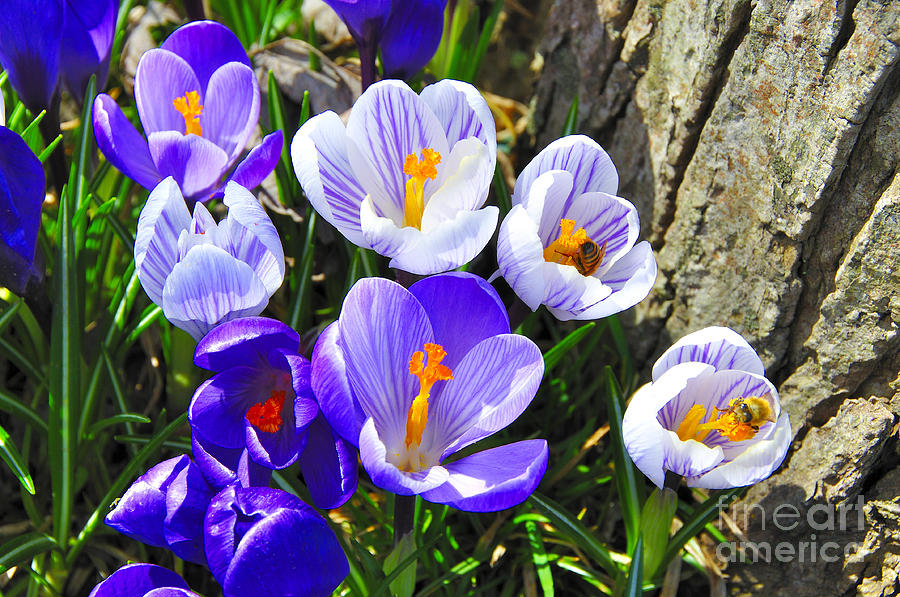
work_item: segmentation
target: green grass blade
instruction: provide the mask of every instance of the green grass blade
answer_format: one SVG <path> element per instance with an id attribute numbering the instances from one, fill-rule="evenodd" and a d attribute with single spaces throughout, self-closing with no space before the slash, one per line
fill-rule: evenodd
<path id="1" fill-rule="evenodd" d="M 747 487 L 740 487 L 723 491 L 715 492 L 693 511 L 692 515 L 684 520 L 684 525 L 669 541 L 658 569 L 663 571 L 668 564 L 679 552 L 686 543 L 700 532 L 706 524 L 712 520 L 719 512 L 721 508 L 724 508 L 745 491 Z"/>
<path id="2" fill-rule="evenodd" d="M 43 434 L 47 433 L 48 427 L 45 421 L 32 409 L 22 402 L 21 398 L 8 393 L 2 388 L 0 388 L 0 409 L 9 413 L 19 419 L 23 419 Z"/>
<path id="3" fill-rule="evenodd" d="M 596 322 L 589 322 L 574 330 L 552 348 L 544 354 L 545 372 L 550 370 L 577 344 L 590 332 L 596 327 Z"/>
<path id="4" fill-rule="evenodd" d="M 315 230 L 318 216 L 310 207 L 307 211 L 307 232 L 299 269 L 299 282 L 291 313 L 289 325 L 294 329 L 300 329 L 300 324 L 305 321 L 303 315 L 309 311 L 309 298 L 311 287 L 311 281 L 314 256 L 314 250 Z"/>
<path id="5" fill-rule="evenodd" d="M 542 590 L 545 597 L 551 597 L 555 594 L 551 567 L 550 567 L 547 555 L 538 525 L 534 520 L 525 521 L 525 526 L 531 551 L 532 561 L 535 567 Z"/>
<path id="6" fill-rule="evenodd" d="M 619 500 L 625 525 L 629 555 L 633 552 L 639 537 L 641 504 L 634 467 L 625 448 L 622 434 L 623 402 L 620 388 L 611 368 L 607 365 L 605 372 L 607 389 L 606 393 L 611 440 L 614 450 L 615 476 Z"/>
<path id="7" fill-rule="evenodd" d="M 57 544 L 52 537 L 37 531 L 16 537 L 0 546 L 0 574 L 5 574 L 11 567 L 30 560 L 39 554 L 57 548 Z"/>
<path id="8" fill-rule="evenodd" d="M 477 77 L 487 50 L 495 27 L 504 4 L 504 0 L 494 0 L 493 6 L 486 20 L 470 63 L 467 81 L 474 82 Z"/>
<path id="9" fill-rule="evenodd" d="M 497 204 L 500 210 L 500 219 L 501 221 L 510 210 L 512 206 L 511 202 L 511 198 L 501 166 L 498 163 L 495 170 L 493 181 L 493 186 L 497 199 Z"/>
<path id="10" fill-rule="evenodd" d="M 642 572 L 643 554 L 643 541 L 639 537 L 634 548 L 632 561 L 630 567 L 626 584 L 622 593 L 623 597 L 639 597 L 643 594 L 642 586 L 643 570 Z"/>
<path id="11" fill-rule="evenodd" d="M 99 432 L 108 427 L 120 424 L 132 424 L 130 423 L 145 424 L 150 423 L 151 419 L 143 415 L 132 413 L 123 413 L 100 420 L 93 424 L 88 431 L 88 435 L 96 436 Z"/>
<path id="12" fill-rule="evenodd" d="M 576 133 L 578 129 L 579 96 L 577 94 L 574 96 L 562 128 L 561 136 L 568 136 Z"/>
<path id="13" fill-rule="evenodd" d="M 0 457 L 7 464 L 18 479 L 20 483 L 31 495 L 35 494 L 34 483 L 28 470 L 27 465 L 21 454 L 12 441 L 10 436 L 2 426 L 0 426 Z"/>
<path id="14" fill-rule="evenodd" d="M 46 160 L 53 152 L 62 140 L 63 138 L 62 134 L 60 134 L 43 150 L 42 150 L 38 156 L 39 161 L 43 164 Z"/>

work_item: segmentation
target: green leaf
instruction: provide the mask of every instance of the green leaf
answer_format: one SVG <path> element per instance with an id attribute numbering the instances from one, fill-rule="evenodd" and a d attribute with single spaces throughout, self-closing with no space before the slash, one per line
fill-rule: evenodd
<path id="1" fill-rule="evenodd" d="M 633 554 L 639 535 L 641 504 L 634 467 L 626 450 L 622 434 L 623 401 L 618 383 L 610 367 L 606 365 L 605 374 L 607 385 L 607 403 L 611 442 L 614 450 L 615 476 L 619 500 L 625 525 L 629 555 Z"/>
<path id="2" fill-rule="evenodd" d="M 469 69 L 465 80 L 473 83 L 477 77 L 494 30 L 504 4 L 504 0 L 495 0 L 491 10 L 486 20 L 473 55 L 469 61 Z"/>
<path id="3" fill-rule="evenodd" d="M 8 412 L 17 418 L 24 420 L 43 434 L 47 433 L 48 427 L 45 421 L 32 409 L 23 403 L 20 397 L 7 393 L 5 389 L 0 388 L 0 410 Z"/>
<path id="4" fill-rule="evenodd" d="M 26 463 L 21 454 L 12 441 L 9 435 L 1 425 L 0 427 L 0 456 L 7 464 L 18 479 L 20 483 L 31 495 L 35 495 L 35 490 L 33 482 Z"/>
<path id="5" fill-rule="evenodd" d="M 146 416 L 134 413 L 123 413 L 100 420 L 93 424 L 88 431 L 88 435 L 95 436 L 101 431 L 106 428 L 112 426 L 125 423 L 131 423 L 146 424 L 152 421 Z"/>
<path id="6" fill-rule="evenodd" d="M 666 548 L 672 521 L 676 510 L 678 501 L 674 490 L 667 487 L 661 490 L 656 488 L 647 499 L 641 513 L 641 539 L 645 546 L 644 567 L 644 574 L 648 580 L 656 574 Z"/>
<path id="7" fill-rule="evenodd" d="M 694 510 L 691 516 L 686 518 L 682 527 L 669 541 L 668 545 L 659 565 L 659 570 L 663 570 L 689 540 L 701 532 L 704 526 L 709 522 L 719 513 L 720 509 L 725 507 L 732 501 L 740 496 L 747 488 L 742 486 L 724 491 L 715 492 L 699 506 Z"/>
<path id="8" fill-rule="evenodd" d="M 306 210 L 307 228 L 302 255 L 300 260 L 298 277 L 299 283 L 292 307 L 289 325 L 294 329 L 301 329 L 300 324 L 305 320 L 304 316 L 309 314 L 309 310 L 312 271 L 313 265 L 315 232 L 318 216 L 311 207 Z"/>
<path id="9" fill-rule="evenodd" d="M 41 532 L 34 531 L 14 538 L 0 546 L 0 574 L 5 574 L 10 568 L 23 562 L 28 562 L 37 555 L 59 547 L 53 538 Z"/>
<path id="10" fill-rule="evenodd" d="M 415 589 L 416 573 L 416 564 L 414 560 L 407 564 L 407 560 L 415 553 L 415 539 L 413 533 L 408 533 L 400 540 L 385 560 L 384 565 L 384 573 L 394 580 L 388 580 L 392 595 L 396 597 L 411 597 Z M 402 568 L 398 565 L 401 561 L 405 564 Z"/>
<path id="11" fill-rule="evenodd" d="M 596 326 L 596 322 L 589 322 L 576 329 L 571 332 L 551 349 L 544 354 L 545 372 L 551 369 L 577 344 Z"/>
<path id="12" fill-rule="evenodd" d="M 495 169 L 493 180 L 493 185 L 500 211 L 500 219 L 502 220 L 512 207 L 510 194 L 499 162 Z"/>
<path id="13" fill-rule="evenodd" d="M 642 585 L 643 574 L 642 570 L 643 554 L 643 541 L 639 537 L 634 548 L 633 555 L 626 584 L 623 593 L 623 597 L 639 597 L 643 594 Z"/>
<path id="14" fill-rule="evenodd" d="M 525 522 L 526 531 L 529 541 L 533 563 L 537 572 L 538 578 L 545 597 L 553 597 L 554 593 L 554 587 L 552 574 L 547 555 L 538 525 L 535 521 L 530 520 Z"/>
<path id="15" fill-rule="evenodd" d="M 561 136 L 566 136 L 574 134 L 577 132 L 578 122 L 579 98 L 577 92 L 573 98 L 562 129 Z"/>

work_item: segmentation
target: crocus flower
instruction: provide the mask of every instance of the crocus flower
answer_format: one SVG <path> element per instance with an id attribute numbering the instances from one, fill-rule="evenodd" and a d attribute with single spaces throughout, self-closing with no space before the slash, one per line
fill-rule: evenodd
<path id="1" fill-rule="evenodd" d="M 750 485 L 768 477 L 783 461 L 792 438 L 788 414 L 781 410 L 777 390 L 764 376 L 763 364 L 751 346 L 736 332 L 724 327 L 710 327 L 685 336 L 665 352 L 654 364 L 651 381 L 634 394 L 624 416 L 623 434 L 626 447 L 635 465 L 659 487 L 663 488 L 666 470 L 684 477 L 689 486 L 718 489 Z"/>
<path id="2" fill-rule="evenodd" d="M 540 439 L 522 441 L 485 450 L 442 465 L 449 456 L 509 425 L 533 399 L 543 373 L 543 359 L 536 345 L 524 336 L 511 334 L 507 314 L 496 292 L 482 279 L 471 274 L 451 273 L 424 279 L 407 288 L 379 277 L 360 280 L 352 287 L 345 300 L 338 320 L 321 334 L 313 353 L 313 388 L 328 421 L 341 435 L 359 446 L 362 464 L 376 485 L 401 495 L 420 494 L 424 499 L 471 511 L 494 511 L 514 506 L 529 496 L 545 473 L 548 456 L 547 441 Z"/>
<path id="3" fill-rule="evenodd" d="M 60 74 L 75 99 L 80 103 L 90 75 L 97 74 L 98 88 L 102 88 L 106 81 L 117 13 L 118 0 L 93 0 L 89 2 L 69 0 L 30 0 L 26 2 L 6 2 L 0 15 L 0 63 L 7 72 L 12 86 L 20 98 L 34 114 L 50 106 Z"/>
<path id="4" fill-rule="evenodd" d="M 96 139 L 103 154 L 117 168 L 147 189 L 153 189 L 162 178 L 174 177 L 186 199 L 204 201 L 219 194 L 228 180 L 253 189 L 274 169 L 282 149 L 282 134 L 280 130 L 268 135 L 236 168 L 232 169 L 257 125 L 260 106 L 259 87 L 244 49 L 232 32 L 222 25 L 211 21 L 198 21 L 187 24 L 171 34 L 160 48 L 147 51 L 139 61 L 135 77 L 134 93 L 138 114 L 147 138 L 143 139 L 112 98 L 104 94 L 98 95 L 93 105 L 93 120 Z"/>
<path id="5" fill-rule="evenodd" d="M 588 137 L 576 134 L 554 141 L 531 161 L 518 178 L 512 199 L 513 207 L 500 226 L 497 250 L 500 273 L 526 305 L 535 310 L 543 303 L 560 320 L 602 318 L 627 309 L 647 296 L 656 278 L 657 267 L 649 242 L 635 243 L 640 232 L 637 210 L 630 202 L 615 195 L 618 184 L 618 176 L 612 161 L 600 146 Z"/>
<path id="6" fill-rule="evenodd" d="M 149 545 L 169 548 L 180 558 L 200 564 L 206 563 L 203 547 L 203 530 L 202 521 L 210 501 L 216 492 L 205 481 L 199 468 L 186 455 L 164 461 L 153 467 L 138 478 L 118 501 L 105 520 L 107 525 L 130 537 Z"/>
<path id="7" fill-rule="evenodd" d="M 283 251 L 276 229 L 260 204 L 249 191 L 232 182 L 225 188 L 224 203 L 229 209 L 226 219 L 217 224 L 203 203 L 194 204 L 192 218 L 175 180 L 170 177 L 159 184 L 150 195 L 139 217 L 135 245 L 135 267 L 142 286 L 153 302 L 161 306 L 166 319 L 198 340 L 218 323 L 241 317 L 259 314 L 266 306 L 270 297 L 282 285 L 285 269 Z"/>
<path id="8" fill-rule="evenodd" d="M 200 597 L 191 591 L 185 581 L 177 574 L 165 568 L 150 564 L 136 563 L 123 566 L 100 583 L 91 592 L 89 597 L 143 597 L 147 595 L 154 597 Z"/>
<path id="9" fill-rule="evenodd" d="M 353 448 L 334 434 L 321 415 L 310 385 L 310 362 L 298 353 L 300 341 L 299 335 L 283 323 L 267 318 L 249 317 L 223 323 L 206 335 L 198 344 L 194 361 L 197 366 L 218 372 L 197 389 L 190 404 L 189 415 L 193 433 L 200 442 L 227 450 L 246 450 L 250 460 L 265 468 L 282 469 L 300 460 L 305 479 L 317 506 L 330 509 L 341 505 L 355 492 L 357 463 Z"/>
<path id="10" fill-rule="evenodd" d="M 42 272 L 34 265 L 37 238 L 45 189 L 45 179 L 42 164 L 19 135 L 0 125 L 0 284 L 19 294 L 23 294 L 30 281 L 40 279 Z M 3 106 L 0 100 L 0 121 L 3 114 Z"/>
<path id="11" fill-rule="evenodd" d="M 392 258 L 390 266 L 418 274 L 430 274 L 449 270 L 464 264 L 476 256 L 490 239 L 496 226 L 498 211 L 494 206 L 484 207 L 496 160 L 496 134 L 490 111 L 482 96 L 470 84 L 447 80 L 425 87 L 418 96 L 405 83 L 391 80 L 374 84 L 355 102 L 346 128 L 336 113 L 329 111 L 312 118 L 302 126 L 292 141 L 291 153 L 297 177 L 315 210 L 353 243 Z"/>
<path id="12" fill-rule="evenodd" d="M 204 540 L 209 568 L 221 586 L 225 597 L 240 597 L 255 595 L 274 597 L 330 595 L 349 573 L 349 565 L 337 539 L 323 518 L 296 496 L 275 489 L 254 487 L 248 488 L 229 486 L 221 491 L 211 502 L 204 520 Z"/>

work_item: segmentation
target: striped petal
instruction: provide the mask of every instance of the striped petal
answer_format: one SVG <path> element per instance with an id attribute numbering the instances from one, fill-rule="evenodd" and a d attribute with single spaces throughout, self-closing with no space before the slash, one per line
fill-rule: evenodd
<path id="1" fill-rule="evenodd" d="M 370 417 L 363 426 L 360 435 L 360 455 L 362 464 L 374 484 L 398 495 L 411 495 L 420 494 L 440 486 L 448 480 L 449 476 L 447 469 L 439 465 L 433 466 L 421 471 L 411 472 L 404 471 L 388 460 L 388 452 L 397 452 L 387 446 L 376 430 L 376 422 Z"/>
<path id="2" fill-rule="evenodd" d="M 174 106 L 174 100 L 190 92 L 197 92 L 200 97 L 200 103 L 203 103 L 205 87 L 201 86 L 191 66 L 181 57 L 171 52 L 161 49 L 151 49 L 142 55 L 135 74 L 134 94 L 140 119 L 145 133 L 149 138 L 154 132 L 167 131 L 175 131 L 185 133 L 185 118 Z"/>
<path id="3" fill-rule="evenodd" d="M 536 221 L 531 218 L 522 205 L 516 205 L 509 212 L 500 227 L 497 244 L 497 255 L 500 273 L 521 300 L 534 312 L 546 297 L 546 283 L 543 272 L 543 247 L 539 237 Z"/>
<path id="4" fill-rule="evenodd" d="M 142 286 L 152 301 L 158 305 L 162 304 L 163 289 L 167 278 L 173 270 L 178 259 L 178 239 L 182 232 L 188 229 L 191 223 L 191 216 L 176 182 L 170 177 L 163 181 L 151 192 L 139 217 L 134 251 L 135 268 Z"/>
<path id="5" fill-rule="evenodd" d="M 420 95 L 421 99 L 429 106 L 443 126 L 448 142 L 451 146 L 458 142 L 471 137 L 475 137 L 488 147 L 492 174 L 496 163 L 497 145 L 495 123 L 489 107 L 481 94 L 471 84 L 460 81 L 446 79 L 424 87 Z"/>
<path id="6" fill-rule="evenodd" d="M 761 375 L 765 373 L 763 363 L 748 342 L 737 333 L 728 328 L 715 326 L 702 329 L 683 337 L 670 347 L 654 364 L 651 378 L 656 379 L 672 366 L 685 362 L 699 362 L 706 363 L 718 369 L 736 369 Z"/>
<path id="7" fill-rule="evenodd" d="M 218 146 L 227 154 L 229 163 L 233 163 L 242 152 L 258 123 L 260 107 L 260 93 L 252 69 L 246 65 L 235 61 L 218 68 L 211 76 L 205 95 L 205 101 L 200 120 L 203 130 L 203 136 Z"/>
<path id="8" fill-rule="evenodd" d="M 606 245 L 606 251 L 601 264 L 594 275 L 602 279 L 606 271 L 623 255 L 631 250 L 638 238 L 640 227 L 637 210 L 634 205 L 624 199 L 603 193 L 594 192 L 582 194 L 574 199 L 561 217 L 575 221 L 576 227 L 583 228 L 589 237 L 600 246 Z"/>

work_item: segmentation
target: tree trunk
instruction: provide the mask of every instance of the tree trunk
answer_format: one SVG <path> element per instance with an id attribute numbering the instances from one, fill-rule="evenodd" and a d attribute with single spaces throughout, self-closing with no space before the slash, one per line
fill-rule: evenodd
<path id="1" fill-rule="evenodd" d="M 543 60 L 535 110 L 538 150 L 557 136 L 576 92 L 579 99 L 579 130 L 596 138 L 610 153 L 621 175 L 619 194 L 638 205 L 644 234 L 657 250 L 660 273 L 653 293 L 628 316 L 637 360 L 647 363 L 682 335 L 709 325 L 727 325 L 745 336 L 759 352 L 790 416 L 795 435 L 793 448 L 780 472 L 750 492 L 743 505 L 759 505 L 735 521 L 761 551 L 727 568 L 731 593 L 827 597 L 847 594 L 892 595 L 900 590 L 900 492 L 896 424 L 900 408 L 900 233 L 900 3 L 891 1 L 777 0 L 557 0 L 552 4 L 540 50 Z M 766 564 L 765 541 L 773 551 Z"/>

